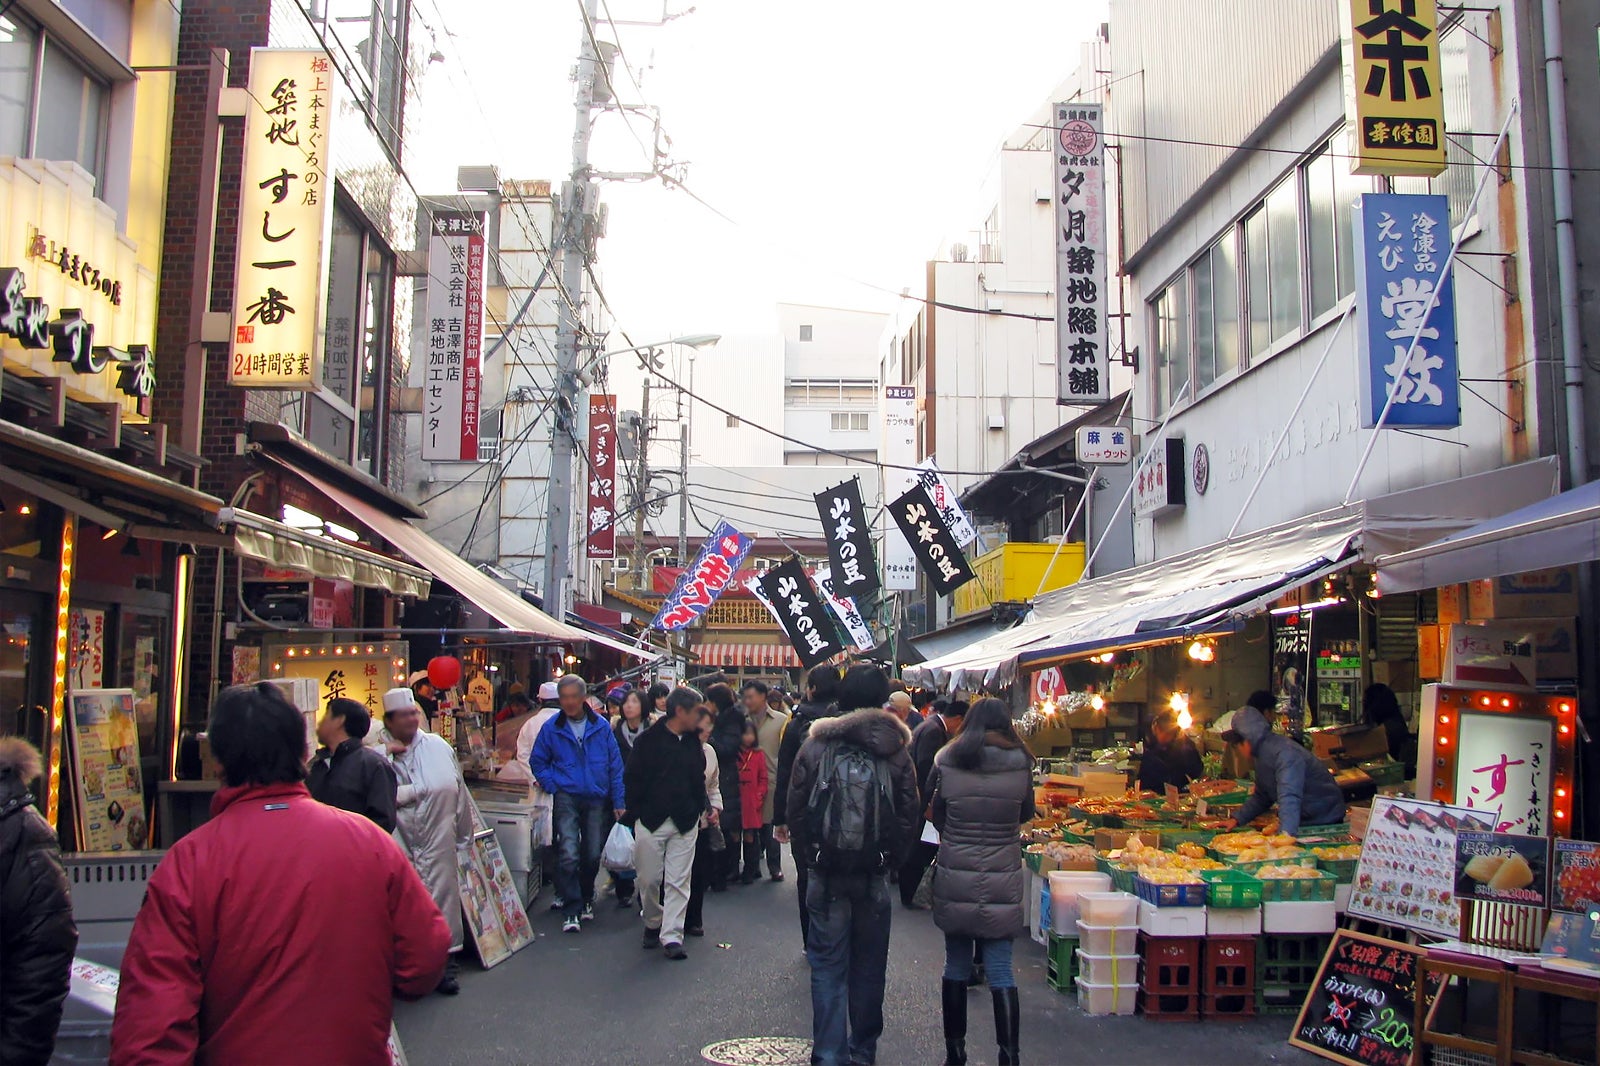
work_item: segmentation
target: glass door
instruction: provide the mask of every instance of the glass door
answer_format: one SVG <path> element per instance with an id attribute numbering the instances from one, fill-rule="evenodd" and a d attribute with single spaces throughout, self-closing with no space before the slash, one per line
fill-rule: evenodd
<path id="1" fill-rule="evenodd" d="M 46 711 L 42 705 L 42 687 L 50 665 L 48 661 L 51 643 L 42 627 L 45 611 L 45 598 L 37 594 L 7 590 L 0 597 L 0 735 L 20 735 L 42 749 Z"/>

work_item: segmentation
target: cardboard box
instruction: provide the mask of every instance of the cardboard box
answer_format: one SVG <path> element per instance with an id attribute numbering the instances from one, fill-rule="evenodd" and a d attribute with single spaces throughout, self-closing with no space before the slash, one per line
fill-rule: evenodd
<path id="1" fill-rule="evenodd" d="M 1157 831 L 1141 830 L 1096 829 L 1094 836 L 1094 847 L 1096 851 L 1101 852 L 1112 850 L 1120 850 L 1136 834 L 1144 844 L 1153 848 L 1158 846 L 1159 835 Z"/>
<path id="2" fill-rule="evenodd" d="M 1442 676 L 1443 660 L 1443 635 L 1448 627 L 1441 625 L 1418 625 L 1418 674 L 1422 679 L 1435 680 Z"/>
<path id="3" fill-rule="evenodd" d="M 1534 687 L 1537 679 L 1532 632 L 1527 626 L 1518 626 L 1514 621 L 1487 625 L 1453 625 L 1446 627 L 1442 683 L 1449 685 L 1497 689 L 1524 689 Z"/>
<path id="4" fill-rule="evenodd" d="M 1554 618 L 1529 618 L 1523 623 L 1531 632 L 1538 678 L 1542 681 L 1561 680 L 1574 680 L 1578 677 L 1579 663 L 1576 620 L 1571 617 Z"/>
<path id="5" fill-rule="evenodd" d="M 1437 619 L 1440 624 L 1462 623 L 1468 620 L 1469 600 L 1467 587 L 1463 585 L 1449 585 L 1437 589 Z"/>
<path id="6" fill-rule="evenodd" d="M 1127 780 L 1124 774 L 1110 774 L 1095 773 L 1078 776 L 1061 774 L 1048 774 L 1042 783 L 1058 789 L 1073 791 L 1084 797 L 1122 794 L 1127 788 Z"/>
<path id="7" fill-rule="evenodd" d="M 1498 577 L 1472 582 L 1468 587 L 1468 603 L 1469 617 L 1474 620 L 1486 620 L 1565 617 L 1579 614 L 1579 593 L 1577 567 L 1569 566 Z"/>

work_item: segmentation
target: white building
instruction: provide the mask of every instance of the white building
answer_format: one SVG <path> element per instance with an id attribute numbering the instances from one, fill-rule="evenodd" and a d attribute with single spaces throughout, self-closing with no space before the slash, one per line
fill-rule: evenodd
<path id="1" fill-rule="evenodd" d="M 784 441 L 784 463 L 791 466 L 848 464 L 844 456 L 865 460 L 876 460 L 881 427 L 879 423 L 877 361 L 878 345 L 890 316 L 877 312 L 780 302 L 778 316 L 783 343 L 783 427 L 785 435 L 825 451 L 821 451 Z"/>

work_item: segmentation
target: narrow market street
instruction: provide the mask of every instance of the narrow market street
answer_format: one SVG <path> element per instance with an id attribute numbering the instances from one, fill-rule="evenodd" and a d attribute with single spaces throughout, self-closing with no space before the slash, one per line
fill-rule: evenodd
<path id="1" fill-rule="evenodd" d="M 461 995 L 397 1004 L 396 1023 L 411 1066 L 483 1066 L 502 1063 L 690 1066 L 707 1061 L 785 1066 L 807 1062 L 803 1055 L 704 1059 L 702 1051 L 716 1042 L 758 1037 L 810 1038 L 809 970 L 800 950 L 793 875 L 782 885 L 764 881 L 711 896 L 706 903 L 707 937 L 689 942 L 689 959 L 680 965 L 640 948 L 641 922 L 606 899 L 597 903 L 598 918 L 579 935 L 563 935 L 546 890 L 532 915 L 538 941 L 489 972 L 464 964 Z M 1056 994 L 1045 982 L 1045 952 L 1030 940 L 1017 941 L 1017 977 L 1021 988 L 1023 1060 L 1030 1064 L 1232 1064 L 1313 1061 L 1286 1043 L 1292 1018 L 1272 1015 L 1247 1022 L 1160 1023 L 1140 1016 L 1086 1018 L 1071 995 Z M 944 943 L 928 912 L 908 912 L 895 905 L 880 1066 L 943 1061 L 937 995 Z M 997 1061 L 989 993 L 980 988 L 969 995 L 969 1056 L 974 1066 Z"/>

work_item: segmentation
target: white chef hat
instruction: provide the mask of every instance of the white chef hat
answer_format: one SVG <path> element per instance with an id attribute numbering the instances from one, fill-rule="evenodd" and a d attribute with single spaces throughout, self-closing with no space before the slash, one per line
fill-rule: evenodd
<path id="1" fill-rule="evenodd" d="M 400 687 L 388 690 L 383 696 L 383 706 L 385 714 L 411 709 L 417 706 L 413 691 L 409 688 Z"/>

